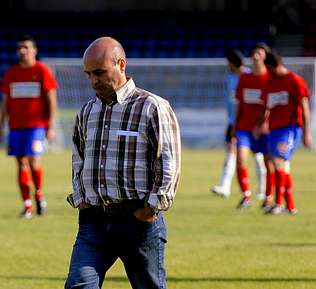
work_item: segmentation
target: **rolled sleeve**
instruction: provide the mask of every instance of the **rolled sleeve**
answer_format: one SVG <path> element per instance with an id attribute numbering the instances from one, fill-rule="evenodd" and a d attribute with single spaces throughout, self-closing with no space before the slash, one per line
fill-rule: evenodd
<path id="1" fill-rule="evenodd" d="M 177 119 L 175 114 L 168 102 L 159 103 L 151 118 L 152 128 L 152 134 L 150 134 L 153 144 L 155 144 L 156 157 L 154 161 L 153 171 L 154 175 L 154 184 L 152 189 L 147 198 L 147 202 L 150 207 L 160 210 L 167 210 L 172 206 L 176 193 L 179 184 L 181 167 L 181 148 L 180 131 Z"/>
<path id="2" fill-rule="evenodd" d="M 70 205 L 76 208 L 84 201 L 83 187 L 81 184 L 81 174 L 83 167 L 84 145 L 83 136 L 79 116 L 77 116 L 76 121 L 74 128 L 73 138 L 72 153 L 72 186 L 73 192 L 67 196 L 67 200 Z"/>

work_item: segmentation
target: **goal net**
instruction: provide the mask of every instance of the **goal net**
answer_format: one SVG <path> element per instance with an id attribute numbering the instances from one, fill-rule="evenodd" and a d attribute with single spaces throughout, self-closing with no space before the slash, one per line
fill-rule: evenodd
<path id="1" fill-rule="evenodd" d="M 175 110 L 180 124 L 183 146 L 194 148 L 205 148 L 222 147 L 224 142 L 224 136 L 226 125 L 226 114 L 224 102 L 224 94 L 226 83 L 227 67 L 225 58 L 210 58 L 206 59 L 128 59 L 127 75 L 132 76 L 137 86 L 143 88 L 167 99 Z M 70 147 L 71 138 L 75 115 L 82 105 L 95 95 L 83 71 L 81 59 L 73 59 L 47 58 L 42 60 L 51 67 L 60 85 L 58 92 L 59 113 L 58 122 L 58 142 L 54 145 L 58 147 Z M 315 125 L 316 117 L 315 88 L 316 78 L 315 74 L 316 58 L 283 58 L 287 67 L 304 77 L 308 84 L 313 96 L 311 100 L 312 120 L 312 127 L 314 142 L 314 147 L 316 142 L 316 129 Z M 249 64 L 249 59 L 246 59 L 246 64 Z"/>

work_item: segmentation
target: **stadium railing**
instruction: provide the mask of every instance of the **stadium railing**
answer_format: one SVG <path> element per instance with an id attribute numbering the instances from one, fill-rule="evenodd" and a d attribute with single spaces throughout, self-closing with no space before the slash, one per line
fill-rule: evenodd
<path id="1" fill-rule="evenodd" d="M 132 76 L 138 86 L 150 91 L 167 99 L 175 109 L 180 124 L 182 140 L 184 146 L 196 148 L 211 148 L 223 146 L 226 123 L 226 113 L 224 105 L 224 92 L 226 84 L 227 66 L 225 58 L 171 59 L 156 59 L 128 59 L 127 75 Z M 55 148 L 70 147 L 72 129 L 76 113 L 85 102 L 94 95 L 82 68 L 82 60 L 77 58 L 46 58 L 42 60 L 53 69 L 60 86 L 58 93 L 59 110 L 58 125 L 58 140 L 55 144 Z M 304 77 L 307 82 L 312 93 L 311 103 L 312 119 L 312 129 L 315 149 L 316 143 L 316 103 L 315 99 L 316 67 L 316 58 L 304 57 L 283 58 L 287 67 Z M 249 65 L 249 58 L 245 62 Z"/>

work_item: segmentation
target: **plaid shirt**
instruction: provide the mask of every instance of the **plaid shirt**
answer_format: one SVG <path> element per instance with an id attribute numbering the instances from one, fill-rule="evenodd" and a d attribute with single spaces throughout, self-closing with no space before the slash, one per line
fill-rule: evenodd
<path id="1" fill-rule="evenodd" d="M 180 172 L 181 148 L 179 127 L 175 114 L 167 101 L 162 98 L 144 90 L 135 87 L 133 80 L 129 79 L 125 85 L 116 92 L 116 100 L 109 104 L 104 103 L 97 96 L 85 104 L 76 118 L 73 136 L 73 150 L 72 161 L 73 175 L 72 179 L 73 187 L 73 193 L 68 196 L 67 200 L 73 207 L 77 207 L 83 202 L 93 205 L 107 204 L 127 200 L 144 199 L 148 206 L 160 210 L 166 210 L 172 205 L 179 182 Z"/>

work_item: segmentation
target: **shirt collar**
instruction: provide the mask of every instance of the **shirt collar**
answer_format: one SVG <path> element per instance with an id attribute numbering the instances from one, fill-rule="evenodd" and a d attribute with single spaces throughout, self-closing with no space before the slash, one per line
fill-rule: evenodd
<path id="1" fill-rule="evenodd" d="M 127 81 L 122 87 L 117 90 L 116 89 L 117 102 L 120 104 L 127 100 L 132 96 L 132 92 L 134 91 L 136 87 L 134 82 L 132 78 L 131 77 L 127 77 Z"/>

